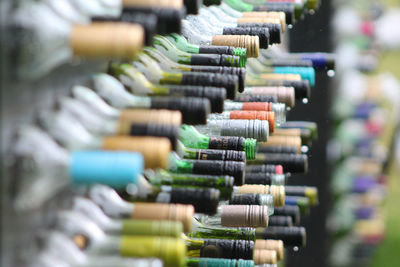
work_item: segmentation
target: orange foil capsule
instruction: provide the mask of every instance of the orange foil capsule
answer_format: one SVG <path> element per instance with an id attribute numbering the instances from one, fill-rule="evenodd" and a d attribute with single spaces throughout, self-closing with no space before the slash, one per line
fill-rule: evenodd
<path id="1" fill-rule="evenodd" d="M 257 111 L 272 111 L 272 102 L 244 102 L 242 105 L 242 110 Z"/>
<path id="2" fill-rule="evenodd" d="M 274 130 L 275 126 L 275 113 L 273 112 L 260 111 L 244 110 L 240 110 L 238 111 L 230 111 L 230 119 L 234 119 L 253 120 L 267 120 L 269 124 L 269 131 L 271 134 Z"/>

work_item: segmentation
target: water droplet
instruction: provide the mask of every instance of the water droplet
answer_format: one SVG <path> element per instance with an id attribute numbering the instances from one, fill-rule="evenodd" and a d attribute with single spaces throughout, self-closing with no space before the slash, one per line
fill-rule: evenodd
<path id="1" fill-rule="evenodd" d="M 303 104 L 307 104 L 309 102 L 308 98 L 303 98 L 302 101 Z"/>
<path id="2" fill-rule="evenodd" d="M 327 74 L 329 77 L 334 77 L 335 75 L 335 71 L 333 70 L 329 70 L 328 69 Z"/>
<path id="3" fill-rule="evenodd" d="M 300 152 L 301 151 L 303 153 L 307 153 L 309 151 L 309 147 L 307 146 L 301 146 Z"/>
<path id="4" fill-rule="evenodd" d="M 293 249 L 293 251 L 297 252 L 298 250 L 299 252 L 299 248 L 296 246 L 294 246 Z"/>

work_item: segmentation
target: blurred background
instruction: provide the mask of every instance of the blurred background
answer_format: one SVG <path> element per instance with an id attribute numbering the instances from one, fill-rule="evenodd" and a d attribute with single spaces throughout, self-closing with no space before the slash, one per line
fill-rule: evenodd
<path id="1" fill-rule="evenodd" d="M 319 126 L 319 137 L 317 142 L 311 149 L 311 171 L 301 180 L 295 180 L 300 183 L 310 178 L 320 191 L 320 203 L 307 218 L 308 246 L 297 251 L 292 252 L 288 261 L 288 266 L 397 266 L 400 258 L 395 251 L 400 243 L 400 216 L 398 195 L 400 191 L 399 115 L 400 88 L 398 82 L 400 75 L 400 48 L 398 27 L 400 20 L 400 1 L 370 1 L 366 0 L 338 1 L 322 1 L 321 9 L 313 16 L 308 16 L 297 25 L 290 34 L 290 51 L 333 51 L 336 55 L 336 71 L 318 77 L 317 90 L 313 91 L 312 101 L 307 105 L 300 106 L 298 112 L 290 114 L 289 119 L 295 118 L 301 113 L 309 115 L 308 119 L 317 121 Z M 313 110 L 321 111 L 316 114 Z"/>

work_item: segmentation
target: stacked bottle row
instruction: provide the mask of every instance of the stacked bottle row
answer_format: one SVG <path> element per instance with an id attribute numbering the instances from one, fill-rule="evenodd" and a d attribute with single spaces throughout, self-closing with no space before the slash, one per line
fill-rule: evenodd
<path id="1" fill-rule="evenodd" d="M 200 7 L 198 1 L 122 1 L 123 6 L 103 6 L 101 1 L 94 1 L 100 8 L 95 10 L 73 0 L 37 2 L 22 7 L 18 14 L 42 14 L 44 19 L 61 21 L 69 27 L 69 49 L 82 58 L 119 58 L 123 61 L 111 60 L 107 73 L 93 74 L 88 82 L 73 86 L 67 96 L 59 97 L 52 109 L 40 110 L 34 125 L 20 127 L 14 149 L 20 186 L 15 203 L 18 210 L 37 209 L 67 187 L 73 192 L 69 200 L 56 215 L 53 226 L 45 229 L 43 247 L 33 262 L 33 266 L 220 266 L 272 266 L 284 258 L 284 247 L 300 247 L 305 245 L 306 231 L 300 224 L 300 216 L 318 202 L 317 188 L 308 186 L 287 186 L 285 181 L 308 170 L 307 148 L 317 136 L 316 124 L 304 121 L 286 121 L 286 112 L 294 107 L 295 102 L 306 103 L 315 82 L 315 70 L 325 70 L 334 68 L 332 57 L 326 54 L 293 54 L 262 50 L 272 44 L 279 43 L 283 31 L 309 9 L 314 9 L 318 1 L 268 1 L 249 3 L 227 0 L 216 6 L 211 0 Z M 72 14 L 88 20 L 103 21 L 81 24 L 72 20 Z M 152 16 L 158 20 L 152 27 L 148 21 Z M 61 62 L 48 62 L 47 70 Z M 197 14 L 185 16 L 185 10 Z M 57 28 L 60 35 L 64 28 Z"/>
<path id="2" fill-rule="evenodd" d="M 363 3 L 361 11 L 352 6 L 343 5 L 338 9 L 335 20 L 338 24 L 345 14 L 352 20 L 357 19 L 362 27 L 350 36 L 345 28 L 337 27 L 336 39 L 338 43 L 337 74 L 337 89 L 334 102 L 332 116 L 335 122 L 335 127 L 333 137 L 329 144 L 328 150 L 333 168 L 331 187 L 334 204 L 328 221 L 328 225 L 333 241 L 330 257 L 330 265 L 335 266 L 369 265 L 375 250 L 386 236 L 383 206 L 387 193 L 388 166 L 392 160 L 392 152 L 393 140 L 399 121 L 399 111 L 400 88 L 398 81 L 390 74 L 368 74 L 359 72 L 374 70 L 378 64 L 377 57 L 381 51 L 373 50 L 373 43 L 379 43 L 377 36 L 366 30 L 380 17 L 376 15 L 376 7 Z M 352 59 L 339 56 L 347 54 L 350 50 L 356 52 Z M 362 11 L 365 21 L 358 19 Z"/>

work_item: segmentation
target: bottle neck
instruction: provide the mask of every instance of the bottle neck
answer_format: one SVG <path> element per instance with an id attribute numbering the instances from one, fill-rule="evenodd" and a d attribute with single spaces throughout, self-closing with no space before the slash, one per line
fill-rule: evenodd
<path id="1" fill-rule="evenodd" d="M 189 65 L 191 61 L 191 56 L 190 54 L 180 50 L 171 42 L 167 39 L 167 38 L 158 36 L 154 38 L 154 45 L 157 49 L 158 50 L 165 55 L 170 59 L 178 63 L 183 64 L 187 64 Z"/>
<path id="2" fill-rule="evenodd" d="M 249 4 L 242 2 L 244 1 L 238 0 L 224 0 L 223 2 L 227 4 L 230 7 L 238 11 L 245 12 L 251 11 L 253 10 L 253 6 Z"/>
<path id="3" fill-rule="evenodd" d="M 179 138 L 185 147 L 202 149 L 206 149 L 209 148 L 209 143 L 210 139 L 207 136 L 200 133 L 192 126 L 187 125 L 183 125 L 181 128 L 180 132 L 180 136 Z"/>
<path id="4" fill-rule="evenodd" d="M 174 152 L 173 151 L 170 155 L 170 157 L 168 169 L 173 172 L 180 173 L 192 173 L 193 169 L 193 165 L 194 163 L 190 161 L 180 159 L 178 155 Z"/>
<path id="5" fill-rule="evenodd" d="M 190 44 L 184 37 L 174 33 L 166 37 L 171 41 L 172 41 L 177 48 L 188 53 L 197 54 L 199 53 L 199 47 L 198 45 Z"/>
<path id="6" fill-rule="evenodd" d="M 220 239 L 245 240 L 255 240 L 255 229 L 251 228 L 215 227 L 208 225 L 202 223 L 195 219 L 193 225 L 195 230 L 188 234 L 189 237 L 197 238 Z"/>

